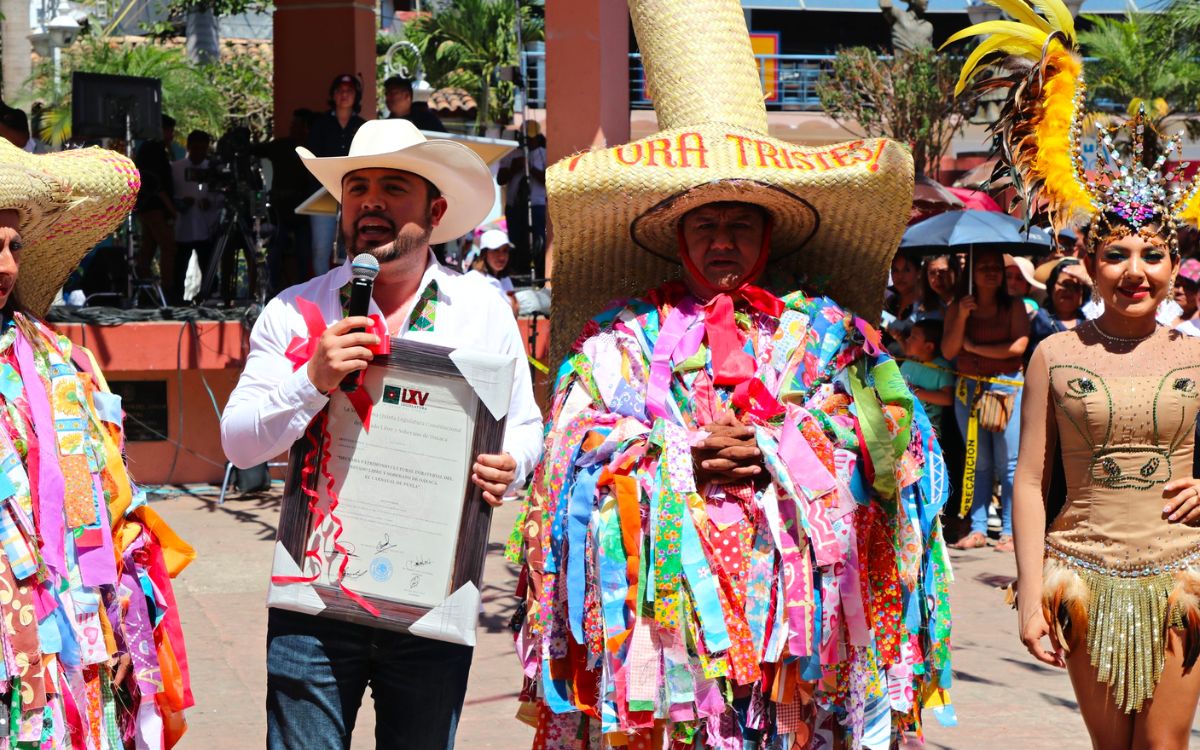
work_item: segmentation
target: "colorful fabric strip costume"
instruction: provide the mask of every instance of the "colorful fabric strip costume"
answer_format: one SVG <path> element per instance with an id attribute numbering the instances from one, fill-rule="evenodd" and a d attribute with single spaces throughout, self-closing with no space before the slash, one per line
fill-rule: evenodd
<path id="1" fill-rule="evenodd" d="M 752 375 L 737 385 L 719 384 L 713 363 L 709 314 L 680 284 L 669 284 L 593 319 L 559 373 L 545 451 L 509 549 L 511 560 L 523 561 L 528 607 L 516 642 L 526 673 L 529 718 L 538 726 L 536 750 L 625 746 L 633 748 L 785 748 L 843 730 L 851 746 L 886 750 L 899 730 L 919 727 L 921 707 L 945 705 L 949 670 L 948 562 L 937 516 L 947 496 L 944 465 L 929 421 L 868 325 L 826 299 L 789 295 L 773 316 L 741 301 L 733 313 Z M 700 428 L 728 410 L 755 428 L 769 477 L 757 482 L 697 488 L 691 452 Z"/>
<path id="2" fill-rule="evenodd" d="M 183 710 L 192 705 L 185 647 L 170 580 L 194 558 L 193 550 L 170 530 L 131 482 L 124 467 L 121 399 L 106 391 L 100 372 L 77 369 L 70 341 L 20 313 L 0 334 L 0 416 L 4 429 L 0 433 L 0 494 L 5 498 L 0 515 L 0 604 L 13 609 L 12 616 L 0 619 L 0 677 L 6 717 L 0 747 L 23 748 L 70 747 L 91 749 L 172 747 L 184 731 Z M 120 657 L 128 657 L 128 669 L 113 668 Z"/>

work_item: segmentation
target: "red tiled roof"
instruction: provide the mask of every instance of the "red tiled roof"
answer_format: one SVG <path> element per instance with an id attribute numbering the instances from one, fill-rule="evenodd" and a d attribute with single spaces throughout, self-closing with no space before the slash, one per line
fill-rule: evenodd
<path id="1" fill-rule="evenodd" d="M 472 96 L 464 89 L 451 87 L 437 90 L 431 95 L 428 103 L 431 110 L 442 114 L 459 115 L 464 115 L 475 112 L 477 105 Z"/>

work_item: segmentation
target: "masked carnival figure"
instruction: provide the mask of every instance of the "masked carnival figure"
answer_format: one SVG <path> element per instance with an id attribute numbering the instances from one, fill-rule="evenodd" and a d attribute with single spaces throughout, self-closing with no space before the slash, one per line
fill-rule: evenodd
<path id="1" fill-rule="evenodd" d="M 632 0 L 629 5 L 661 131 L 640 141 L 574 155 L 548 169 L 550 208 L 556 236 L 554 356 L 561 361 L 545 448 L 509 551 L 523 566 L 517 647 L 527 678 L 521 715 L 536 726 L 537 750 L 589 748 L 779 748 L 836 746 L 887 750 L 905 730 L 919 731 L 922 707 L 933 706 L 949 722 L 948 564 L 937 514 L 946 498 L 944 465 L 929 421 L 866 320 L 878 319 L 889 270 L 912 203 L 913 166 L 904 147 L 876 138 L 814 149 L 769 137 L 763 95 L 741 8 L 737 0 Z M 789 292 L 778 298 L 758 284 Z"/>
<path id="2" fill-rule="evenodd" d="M 0 139 L 0 454 L 0 602 L 5 616 L 0 617 L 0 748 L 75 748 L 81 750 L 154 749 L 173 747 L 185 730 L 183 710 L 192 704 L 184 641 L 170 581 L 195 555 L 148 504 L 146 494 L 131 482 L 124 463 L 121 401 L 111 393 L 92 356 L 42 321 L 56 293 L 89 250 L 121 222 L 134 205 L 141 178 L 131 161 L 114 152 L 93 147 L 34 156 Z"/>

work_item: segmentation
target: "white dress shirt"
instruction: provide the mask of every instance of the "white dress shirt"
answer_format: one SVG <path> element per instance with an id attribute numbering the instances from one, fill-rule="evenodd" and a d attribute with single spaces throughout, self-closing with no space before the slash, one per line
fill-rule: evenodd
<path id="1" fill-rule="evenodd" d="M 187 156 L 172 163 L 173 197 L 180 210 L 174 224 L 176 241 L 183 243 L 207 242 L 215 237 L 223 199 L 220 193 L 212 190 L 208 181 L 207 172 L 212 162 L 207 158 L 199 164 L 194 164 Z M 189 207 L 181 203 L 189 198 L 193 201 Z"/>
<path id="2" fill-rule="evenodd" d="M 222 445 L 229 460 L 238 467 L 248 467 L 268 460 L 289 449 L 329 400 L 309 380 L 306 366 L 295 370 L 284 352 L 295 337 L 308 338 L 308 330 L 295 302 L 299 296 L 318 306 L 327 324 L 343 318 L 339 291 L 351 278 L 349 261 L 330 272 L 289 288 L 268 303 L 252 330 L 247 363 L 221 417 Z M 502 450 L 515 458 L 517 485 L 530 473 L 542 454 L 542 416 L 535 401 L 524 346 L 510 308 L 499 295 L 480 293 L 481 285 L 438 263 L 431 252 L 417 297 L 435 279 L 438 293 L 434 331 L 400 331 L 395 337 L 435 345 L 511 355 L 517 360 Z M 370 302 L 370 314 L 382 314 L 374 299 Z"/>

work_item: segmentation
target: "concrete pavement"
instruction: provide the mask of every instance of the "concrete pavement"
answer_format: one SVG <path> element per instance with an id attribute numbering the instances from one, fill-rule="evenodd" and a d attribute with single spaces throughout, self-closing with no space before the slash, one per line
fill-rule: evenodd
<path id="1" fill-rule="evenodd" d="M 175 589 L 187 642 L 197 706 L 188 713 L 190 728 L 180 747 L 238 750 L 264 747 L 266 591 L 279 506 L 279 493 L 231 498 L 219 506 L 213 491 L 201 489 L 156 501 L 156 508 L 183 537 L 197 547 L 199 559 L 176 580 Z M 927 747 L 939 749 L 1013 748 L 1059 750 L 1087 750 L 1090 746 L 1065 673 L 1040 665 L 1027 655 L 1016 636 L 1016 615 L 1005 605 L 999 589 L 1016 575 L 1012 556 L 987 549 L 953 553 L 956 580 L 953 586 L 955 684 L 952 693 L 960 726 L 945 729 L 927 712 Z M 533 730 L 513 718 L 521 678 L 506 625 L 515 605 L 516 570 L 499 555 L 517 510 L 508 505 L 495 514 L 482 594 L 484 605 L 470 683 L 458 735 L 458 748 L 524 750 L 530 746 Z M 368 696 L 359 715 L 353 749 L 373 748 L 373 704 Z M 1200 748 L 1200 720 L 1193 729 L 1193 745 Z"/>

